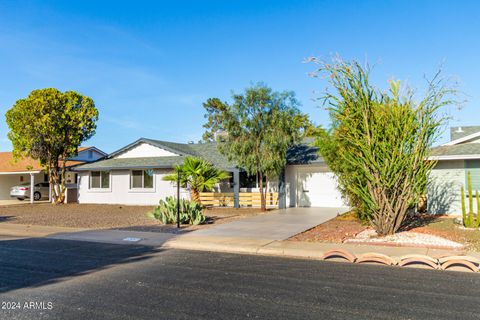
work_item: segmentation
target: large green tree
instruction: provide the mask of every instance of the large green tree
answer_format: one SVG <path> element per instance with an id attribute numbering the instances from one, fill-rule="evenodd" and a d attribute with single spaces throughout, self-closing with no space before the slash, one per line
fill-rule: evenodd
<path id="1" fill-rule="evenodd" d="M 426 179 L 435 162 L 425 161 L 429 154 L 429 150 L 439 134 L 439 130 L 446 119 L 441 113 L 441 108 L 452 102 L 449 98 L 453 91 L 444 85 L 443 80 L 437 75 L 429 84 L 425 94 L 422 98 L 416 99 L 410 89 L 400 86 L 400 81 L 390 81 L 389 91 L 380 91 L 369 82 L 369 69 L 362 67 L 358 62 L 346 62 L 339 59 L 330 64 L 320 63 L 319 73 L 326 73 L 334 92 L 327 92 L 323 99 L 328 104 L 332 125 L 328 134 L 321 135 L 317 143 L 322 155 L 333 172 L 337 175 L 341 191 L 351 205 L 357 208 L 362 218 L 371 222 L 379 235 L 389 235 L 397 231 L 402 225 L 409 209 L 413 209 L 421 196 L 425 194 Z"/>
<path id="2" fill-rule="evenodd" d="M 52 195 L 55 203 L 63 203 L 65 198 L 65 166 L 67 159 L 78 154 L 78 147 L 85 141 L 94 135 L 98 118 L 98 112 L 92 99 L 73 91 L 62 92 L 53 88 L 48 88 L 32 91 L 26 98 L 18 100 L 6 114 L 6 120 L 10 130 L 8 136 L 12 143 L 15 157 L 29 157 L 39 160 L 41 164 L 45 166 L 49 174 L 49 181 L 52 188 Z"/>
<path id="3" fill-rule="evenodd" d="M 197 203 L 201 203 L 200 196 L 200 192 L 212 190 L 214 186 L 222 180 L 229 178 L 229 174 L 216 168 L 210 163 L 202 159 L 194 157 L 186 157 L 183 164 L 175 167 L 175 173 L 163 177 L 163 180 L 173 182 L 171 183 L 176 183 L 178 178 L 178 173 L 180 173 L 180 185 L 185 188 L 190 188 L 191 199 Z"/>
<path id="4" fill-rule="evenodd" d="M 299 104 L 293 92 L 276 92 L 262 83 L 246 89 L 242 94 L 233 94 L 231 103 L 223 102 L 216 98 L 208 99 L 203 105 L 206 111 L 207 122 L 204 126 L 206 130 L 203 140 L 218 140 L 218 150 L 230 160 L 246 170 L 248 175 L 258 175 L 262 210 L 266 210 L 265 189 L 264 179 L 278 178 L 286 164 L 286 156 L 287 150 L 301 139 L 305 128 L 309 125 L 308 117 L 300 112 L 298 108 Z"/>

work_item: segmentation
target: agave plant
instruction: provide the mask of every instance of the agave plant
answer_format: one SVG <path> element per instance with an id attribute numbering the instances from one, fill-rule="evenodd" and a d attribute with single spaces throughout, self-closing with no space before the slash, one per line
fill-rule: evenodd
<path id="1" fill-rule="evenodd" d="M 177 221 L 177 202 L 176 198 L 172 197 L 168 197 L 164 200 L 160 200 L 159 205 L 146 215 L 150 217 L 160 220 L 164 224 L 175 224 Z M 180 199 L 179 203 L 180 205 L 180 224 L 186 224 L 197 225 L 203 223 L 206 219 L 202 211 L 202 207 L 198 202 L 191 201 L 184 199 Z"/>
<path id="2" fill-rule="evenodd" d="M 197 203 L 201 203 L 200 198 L 200 192 L 211 191 L 215 185 L 222 180 L 229 178 L 229 174 L 216 168 L 210 163 L 202 159 L 193 157 L 187 157 L 182 165 L 177 166 L 175 169 L 175 173 L 164 177 L 163 180 L 170 181 L 176 184 L 178 173 L 180 171 L 180 185 L 185 188 L 190 188 L 191 195 L 191 199 Z"/>

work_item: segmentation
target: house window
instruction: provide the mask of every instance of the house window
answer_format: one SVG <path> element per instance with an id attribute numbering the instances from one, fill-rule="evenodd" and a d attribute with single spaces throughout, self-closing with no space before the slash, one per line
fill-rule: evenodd
<path id="1" fill-rule="evenodd" d="M 88 150 L 88 154 L 87 152 L 88 156 L 88 159 L 92 159 L 93 157 L 93 151 L 92 150 Z"/>
<path id="2" fill-rule="evenodd" d="M 132 170 L 131 177 L 131 188 L 134 189 L 149 189 L 153 188 L 153 170 Z"/>
<path id="3" fill-rule="evenodd" d="M 106 189 L 110 187 L 110 173 L 107 171 L 92 171 L 90 175 L 90 188 L 93 189 Z"/>
<path id="4" fill-rule="evenodd" d="M 470 172 L 471 180 L 471 184 L 473 193 L 478 190 L 480 193 L 480 160 L 466 160 L 465 163 L 465 193 L 467 193 L 468 187 L 468 172 Z"/>

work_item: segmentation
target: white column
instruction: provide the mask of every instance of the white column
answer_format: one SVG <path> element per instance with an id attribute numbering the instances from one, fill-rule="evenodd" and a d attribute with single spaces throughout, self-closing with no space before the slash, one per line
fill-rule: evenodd
<path id="1" fill-rule="evenodd" d="M 33 205 L 34 199 L 34 174 L 32 173 L 30 173 L 30 203 L 32 203 Z"/>

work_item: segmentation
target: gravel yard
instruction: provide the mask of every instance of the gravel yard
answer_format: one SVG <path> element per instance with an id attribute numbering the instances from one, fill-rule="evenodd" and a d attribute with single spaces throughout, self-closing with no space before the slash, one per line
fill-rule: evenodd
<path id="1" fill-rule="evenodd" d="M 27 204 L 7 206 L 0 206 L 0 222 L 14 223 L 18 224 L 52 226 L 99 229 L 117 229 L 141 231 L 168 232 L 178 232 L 175 226 L 167 225 L 163 225 L 157 221 L 146 216 L 146 213 L 154 207 L 150 206 L 135 206 L 113 205 L 83 204 L 72 204 L 54 205 L 47 203 L 36 203 L 35 205 Z M 214 209 L 206 209 L 204 213 L 207 217 L 209 223 L 201 226 L 186 226 L 182 227 L 182 231 L 190 231 L 202 228 L 208 227 L 209 225 L 222 223 L 261 213 L 260 209 L 244 208 L 240 209 L 226 208 L 216 208 Z"/>
<path id="2" fill-rule="evenodd" d="M 355 212 L 351 211 L 328 221 L 302 233 L 296 235 L 288 240 L 295 241 L 342 243 L 347 242 L 377 244 L 384 243 L 392 245 L 440 248 L 457 248 L 459 243 L 464 246 L 467 250 L 480 251 L 480 231 L 468 230 L 458 228 L 454 223 L 452 217 L 444 216 L 435 216 L 427 214 L 421 214 L 411 218 L 396 236 L 383 238 L 376 237 L 374 231 L 366 225 L 361 223 L 356 216 Z"/>
<path id="3" fill-rule="evenodd" d="M 459 250 L 464 249 L 464 245 L 441 237 L 425 233 L 421 233 L 408 231 L 400 232 L 384 237 L 379 237 L 373 229 L 369 229 L 361 232 L 354 237 L 346 240 L 345 243 L 369 244 L 390 245 L 399 246 L 426 247 L 444 249 L 448 249 Z"/>

